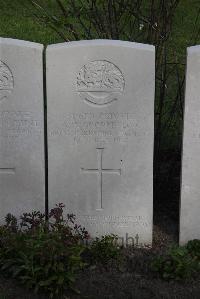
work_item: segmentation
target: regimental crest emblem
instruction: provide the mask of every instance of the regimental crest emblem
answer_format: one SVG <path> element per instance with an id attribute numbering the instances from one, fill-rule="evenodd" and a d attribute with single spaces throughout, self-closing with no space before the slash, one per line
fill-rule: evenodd
<path id="1" fill-rule="evenodd" d="M 14 87 L 14 80 L 13 75 L 10 69 L 4 62 L 0 60 L 0 101 L 8 97 L 8 96 L 12 91 Z"/>
<path id="2" fill-rule="evenodd" d="M 114 101 L 118 100 L 119 95 L 123 93 L 125 84 L 124 78 L 122 73 L 118 67 L 112 63 L 108 61 L 102 60 L 96 60 L 89 63 L 83 66 L 78 74 L 77 79 L 77 90 L 82 98 L 88 103 L 94 104 L 98 106 L 106 105 L 111 103 Z"/>

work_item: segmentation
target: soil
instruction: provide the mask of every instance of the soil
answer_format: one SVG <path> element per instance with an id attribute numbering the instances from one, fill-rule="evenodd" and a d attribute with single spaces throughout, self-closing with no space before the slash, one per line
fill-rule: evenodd
<path id="1" fill-rule="evenodd" d="M 67 293 L 61 299 L 154 299 L 200 299 L 200 275 L 193 280 L 180 282 L 176 281 L 164 281 L 157 277 L 150 269 L 148 265 L 153 258 L 167 249 L 170 245 L 178 242 L 179 216 L 179 201 L 180 179 L 180 159 L 176 160 L 171 169 L 167 168 L 169 164 L 164 165 L 165 162 L 163 158 L 163 172 L 159 177 L 155 177 L 154 220 L 153 247 L 144 249 L 128 248 L 123 250 L 124 261 L 120 267 L 114 264 L 92 266 L 85 269 L 79 273 L 77 278 L 76 287 L 80 292 L 80 295 L 73 292 Z M 46 297 L 39 295 L 35 295 L 21 287 L 14 281 L 0 278 L 0 299 L 46 299 Z"/>
<path id="2" fill-rule="evenodd" d="M 186 299 L 191 298 L 196 299 L 200 299 L 200 275 L 193 280 L 180 282 L 176 281 L 165 281 L 159 278 L 152 272 L 148 266 L 153 257 L 154 257 L 166 249 L 166 247 L 155 246 L 155 247 L 148 249 L 124 249 L 124 262 L 119 266 L 112 262 L 110 264 L 104 265 L 91 266 L 85 269 L 78 274 L 76 285 L 76 289 L 80 291 L 80 295 L 73 292 L 68 292 L 59 299 L 66 299 L 155 299 Z M 3 293 L 4 297 L 0 297 L 0 299 L 47 299 L 47 297 L 40 295 L 35 295 L 30 291 L 26 290 L 18 285 L 15 281 L 1 278 L 0 281 L 0 294 Z M 162 238 L 163 242 L 166 241 L 165 237 L 157 228 L 157 231 Z M 167 239 L 169 243 L 173 242 L 169 235 Z"/>

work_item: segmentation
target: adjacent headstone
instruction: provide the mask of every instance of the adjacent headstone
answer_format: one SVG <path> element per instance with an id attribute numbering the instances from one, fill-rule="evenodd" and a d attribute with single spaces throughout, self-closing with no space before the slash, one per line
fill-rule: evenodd
<path id="1" fill-rule="evenodd" d="M 39 44 L 11 39 L 0 38 L 0 222 L 2 223 L 7 213 L 11 213 L 18 217 L 21 213 L 33 210 L 39 210 L 44 211 L 44 148 L 43 105 L 43 64 L 42 60 L 43 50 L 43 46 Z"/>
<path id="2" fill-rule="evenodd" d="M 78 223 L 85 227 L 93 237 L 113 233 L 118 235 L 122 241 L 131 244 L 150 244 L 152 240 L 152 221 L 153 199 L 152 195 L 153 177 L 153 159 L 154 87 L 154 46 L 121 41 L 93 40 L 66 43 L 48 46 L 47 51 L 47 86 L 48 108 L 48 137 L 49 159 L 49 207 L 53 207 L 56 203 L 63 202 L 66 206 L 66 212 L 76 214 Z"/>
<path id="3" fill-rule="evenodd" d="M 185 104 L 184 129 L 183 147 L 182 166 L 182 178 L 181 201 L 180 226 L 180 244 L 185 244 L 188 240 L 195 239 L 200 239 L 200 46 L 196 46 L 188 48 L 187 63 L 186 85 Z"/>

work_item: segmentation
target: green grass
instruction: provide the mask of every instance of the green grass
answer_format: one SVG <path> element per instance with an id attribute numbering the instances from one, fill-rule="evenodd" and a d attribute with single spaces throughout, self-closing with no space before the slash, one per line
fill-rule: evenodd
<path id="1" fill-rule="evenodd" d="M 25 40 L 46 44 L 50 44 L 55 43 L 61 41 L 57 34 L 52 30 L 38 23 L 38 21 L 34 18 L 33 13 L 33 8 L 31 5 L 29 0 L 0 0 L 0 36 L 3 37 L 15 38 Z M 47 3 L 52 1 L 46 0 Z"/>
<path id="2" fill-rule="evenodd" d="M 44 25 L 39 24 L 36 20 L 33 15 L 33 8 L 30 3 L 30 0 L 0 0 L 0 37 L 6 37 L 15 38 L 37 42 L 41 43 L 48 44 L 56 43 L 62 41 L 60 37 L 52 30 L 48 28 Z M 176 45 L 177 52 L 179 57 L 184 58 L 186 51 L 186 47 L 194 44 L 193 38 L 194 29 L 194 25 L 197 13 L 200 6 L 199 1 L 193 0 L 181 0 L 178 8 L 176 13 L 174 25 L 173 29 L 173 33 L 169 42 L 169 51 L 171 45 Z M 48 3 L 51 10 L 55 10 L 56 6 L 54 0 L 45 0 L 46 5 Z M 200 17 L 197 25 L 200 29 Z M 200 44 L 200 38 L 195 42 Z"/>
<path id="3" fill-rule="evenodd" d="M 7 293 L 4 289 L 0 289 L 0 299 L 7 299 L 8 298 L 8 294 Z"/>
<path id="4" fill-rule="evenodd" d="M 194 38 L 194 37 L 198 30 L 200 30 L 200 15 L 197 22 L 195 27 L 195 22 L 197 17 L 198 11 L 200 8 L 200 2 L 195 0 L 181 0 L 175 16 L 171 39 L 169 42 L 169 46 L 172 45 L 176 45 L 176 48 L 178 55 L 180 58 L 185 57 L 186 51 L 186 47 L 192 46 L 196 44 L 200 44 L 200 33 L 197 38 L 195 43 Z"/>

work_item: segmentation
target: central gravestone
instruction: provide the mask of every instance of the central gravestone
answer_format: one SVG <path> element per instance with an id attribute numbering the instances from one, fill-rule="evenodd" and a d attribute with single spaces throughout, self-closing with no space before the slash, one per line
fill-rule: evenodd
<path id="1" fill-rule="evenodd" d="M 113 233 L 122 238 L 122 242 L 137 242 L 141 244 L 150 244 L 152 240 L 152 221 L 153 199 L 152 193 L 153 159 L 154 69 L 154 46 L 119 41 L 95 40 L 66 43 L 49 46 L 47 50 L 47 86 L 48 108 L 48 136 L 49 158 L 49 203 L 51 207 L 60 202 L 64 202 L 68 213 L 74 213 L 77 218 L 77 222 L 86 228 L 92 237 Z"/>

